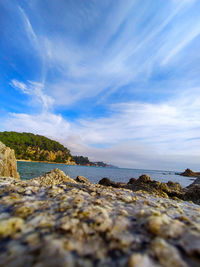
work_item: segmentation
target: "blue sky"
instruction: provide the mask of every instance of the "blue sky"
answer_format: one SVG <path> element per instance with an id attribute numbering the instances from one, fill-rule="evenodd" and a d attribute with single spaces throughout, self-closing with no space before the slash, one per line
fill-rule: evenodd
<path id="1" fill-rule="evenodd" d="M 143 0 L 141 5 L 141 0 L 43 0 L 0 0 L 0 122 L 0 130 L 26 131 L 44 135 L 56 139 L 71 149 L 72 154 L 86 155 L 92 160 L 100 160 L 124 167 L 155 169 L 182 169 L 189 167 L 198 170 L 200 159 L 200 17 L 200 0 Z"/>

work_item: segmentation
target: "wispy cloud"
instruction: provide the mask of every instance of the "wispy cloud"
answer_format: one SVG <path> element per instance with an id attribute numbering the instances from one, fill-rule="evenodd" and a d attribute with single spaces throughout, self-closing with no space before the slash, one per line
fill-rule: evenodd
<path id="1" fill-rule="evenodd" d="M 81 0 L 67 2 L 63 0 L 50 1 L 46 6 L 42 0 L 28 2 L 22 1 L 19 6 L 18 1 L 13 1 L 11 6 L 3 1 L 0 4 L 7 11 L 3 13 L 5 23 L 2 30 L 5 45 L 0 44 L 4 55 L 2 73 L 2 84 L 8 84 L 7 92 L 11 92 L 10 85 L 17 90 L 13 90 L 13 106 L 18 105 L 18 99 L 23 93 L 26 106 L 38 108 L 18 113 L 13 109 L 8 111 L 8 117 L 3 119 L 4 128 L 8 130 L 29 131 L 46 135 L 60 140 L 71 148 L 72 152 L 88 155 L 93 159 L 107 160 L 115 164 L 138 167 L 173 166 L 194 160 L 197 165 L 200 127 L 199 93 L 200 87 L 199 71 L 200 59 L 199 55 L 200 33 L 200 3 L 196 0 L 172 0 L 166 1 L 144 0 L 142 6 L 140 0 L 95 1 Z M 11 40 L 15 40 L 14 50 Z M 19 26 L 13 30 L 15 23 Z M 3 100 L 7 98 L 2 93 Z M 6 77 L 3 70 L 7 71 Z"/>
<path id="2" fill-rule="evenodd" d="M 126 167 L 155 168 L 169 168 L 178 164 L 179 168 L 188 162 L 197 168 L 199 158 L 200 132 L 200 109 L 199 105 L 200 97 L 199 93 L 194 97 L 192 93 L 199 92 L 199 88 L 191 89 L 190 93 L 185 92 L 178 98 L 165 103 L 151 104 L 137 102 L 121 103 L 110 106 L 115 113 L 109 117 L 103 117 L 99 119 L 89 119 L 79 120 L 73 123 L 63 119 L 61 115 L 57 115 L 48 112 L 36 115 L 18 114 L 10 114 L 9 120 L 5 124 L 5 129 L 12 129 L 18 131 L 29 131 L 45 135 L 59 140 L 70 148 L 74 154 L 81 154 L 90 156 L 91 159 L 105 160 L 111 163 Z M 104 146 L 98 149 L 99 144 Z M 176 159 L 176 162 L 172 162 Z"/>
<path id="3" fill-rule="evenodd" d="M 14 80 L 11 81 L 10 85 L 16 89 L 21 90 L 23 93 L 34 97 L 33 101 L 35 101 L 36 100 L 41 106 L 42 109 L 47 110 L 53 105 L 54 101 L 54 99 L 43 92 L 44 86 L 44 84 L 31 81 L 27 81 L 29 82 L 26 84 L 22 82 L 20 82 L 14 79 Z"/>
<path id="4" fill-rule="evenodd" d="M 36 48 L 38 49 L 39 45 L 37 36 L 34 30 L 28 17 L 23 9 L 20 6 L 18 7 L 23 19 L 26 31 L 29 38 L 30 43 Z"/>
<path id="5" fill-rule="evenodd" d="M 200 22 L 195 28 L 191 30 L 192 31 L 187 34 L 189 35 L 183 36 L 183 37 L 181 41 L 176 45 L 178 46 L 176 46 L 172 49 L 168 55 L 163 61 L 161 64 L 164 65 L 168 63 L 170 59 L 174 57 L 175 56 L 191 42 L 199 35 L 200 35 Z"/>

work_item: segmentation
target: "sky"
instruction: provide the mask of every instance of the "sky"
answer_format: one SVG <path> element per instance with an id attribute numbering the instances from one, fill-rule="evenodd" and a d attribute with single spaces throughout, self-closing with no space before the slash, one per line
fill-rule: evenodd
<path id="1" fill-rule="evenodd" d="M 47 136 L 62 143 L 71 150 L 72 155 L 88 156 L 91 161 L 102 161 L 122 167 L 141 169 L 182 170 L 188 167 L 194 170 L 200 170 L 200 0 L 194 0 L 108 0 L 0 0 L 0 131 L 30 132 Z"/>

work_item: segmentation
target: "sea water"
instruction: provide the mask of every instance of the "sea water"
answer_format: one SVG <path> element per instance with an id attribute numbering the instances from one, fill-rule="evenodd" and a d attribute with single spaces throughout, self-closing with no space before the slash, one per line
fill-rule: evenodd
<path id="1" fill-rule="evenodd" d="M 116 182 L 123 182 L 127 183 L 130 178 L 139 178 L 140 175 L 145 174 L 149 175 L 153 179 L 151 180 L 156 180 L 160 182 L 166 182 L 171 181 L 180 183 L 182 187 L 185 187 L 192 183 L 195 178 L 184 177 L 182 176 L 176 175 L 174 171 L 152 170 L 133 169 L 123 168 L 109 168 L 97 167 L 81 166 L 61 164 L 46 163 L 36 162 L 26 162 L 18 161 L 17 163 L 19 172 L 21 179 L 30 179 L 44 174 L 56 168 L 58 168 L 63 171 L 72 178 L 75 178 L 80 175 L 85 177 L 90 180 L 91 183 L 98 183 L 100 179 L 106 177 Z"/>

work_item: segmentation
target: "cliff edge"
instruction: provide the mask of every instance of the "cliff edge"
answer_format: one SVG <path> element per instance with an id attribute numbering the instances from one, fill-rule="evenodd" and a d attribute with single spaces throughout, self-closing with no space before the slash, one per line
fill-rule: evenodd
<path id="1" fill-rule="evenodd" d="M 0 176 L 11 177 L 15 178 L 20 179 L 19 173 L 17 171 L 17 164 L 15 156 L 15 154 L 14 150 L 7 147 L 1 142 L 0 143 Z"/>

